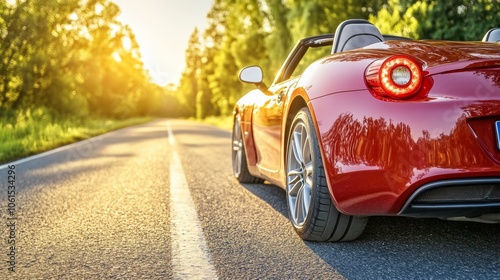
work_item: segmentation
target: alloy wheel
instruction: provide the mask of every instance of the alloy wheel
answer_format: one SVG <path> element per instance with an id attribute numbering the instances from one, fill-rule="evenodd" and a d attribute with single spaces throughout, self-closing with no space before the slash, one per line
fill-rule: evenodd
<path id="1" fill-rule="evenodd" d="M 287 174 L 288 178 L 287 183 L 287 189 L 289 208 L 291 219 L 295 226 L 300 227 L 303 225 L 307 218 L 309 212 L 311 201 L 311 195 L 313 183 L 313 166 L 311 152 L 311 143 L 308 130 L 303 122 L 298 122 L 293 128 L 289 147 L 287 163 Z"/>

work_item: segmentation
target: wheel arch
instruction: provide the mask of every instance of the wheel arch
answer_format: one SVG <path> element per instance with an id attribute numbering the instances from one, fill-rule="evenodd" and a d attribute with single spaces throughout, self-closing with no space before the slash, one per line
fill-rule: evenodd
<path id="1" fill-rule="evenodd" d="M 302 108 L 307 107 L 310 113 L 314 126 L 314 131 L 318 140 L 322 162 L 324 167 L 325 165 L 324 153 L 321 135 L 319 133 L 318 122 L 313 105 L 310 101 L 307 92 L 303 89 L 299 89 L 296 94 L 293 95 L 293 99 L 291 99 L 290 104 L 286 113 L 286 120 L 284 130 L 285 132 L 283 138 L 284 147 L 282 157 L 282 164 L 283 168 L 284 176 L 286 176 L 286 170 L 285 166 L 286 162 L 286 152 L 288 148 L 288 139 L 290 132 L 292 122 L 295 116 Z M 331 186 L 330 181 L 328 176 L 326 176 L 326 180 L 332 201 L 336 206 L 338 206 L 336 201 L 331 190 Z"/>
<path id="2" fill-rule="evenodd" d="M 310 113 L 312 118 L 315 125 L 314 129 L 318 140 L 321 141 L 321 139 L 318 134 L 316 119 L 314 112 L 314 108 L 312 108 L 312 104 L 309 102 L 309 98 L 306 92 L 302 89 L 298 89 L 291 99 L 289 107 L 287 105 L 286 118 L 284 123 L 283 132 L 284 130 L 282 142 L 283 144 L 282 163 L 283 168 L 285 171 L 286 155 L 286 151 L 288 148 L 288 140 L 292 123 L 295 116 L 302 108 L 307 107 Z M 321 153 L 323 157 L 322 149 L 320 149 Z"/>
<path id="3" fill-rule="evenodd" d="M 286 115 L 285 127 L 284 132 L 285 130 L 284 136 L 285 150 L 286 150 L 288 143 L 288 139 L 292 122 L 295 116 L 298 112 L 301 109 L 307 106 L 307 104 L 304 98 L 305 97 L 303 97 L 299 95 L 294 98 L 291 102 L 290 106 L 288 107 L 288 111 Z"/>
<path id="4" fill-rule="evenodd" d="M 318 125 L 314 110 L 311 103 L 306 101 L 307 95 L 303 96 L 298 95 L 290 102 L 286 116 L 286 133 L 284 133 L 286 141 L 285 151 L 289 150 L 288 144 L 292 126 L 299 120 L 309 122 L 309 133 L 313 139 L 308 142 L 314 146 L 319 146 L 319 150 L 310 154 L 312 158 L 310 162 L 315 171 L 309 174 L 314 177 L 310 195 L 310 204 L 302 204 L 309 209 L 303 214 L 298 214 L 290 209 L 296 209 L 296 203 L 299 203 L 299 192 L 295 182 L 293 188 L 293 194 L 287 185 L 289 176 L 285 174 L 285 187 L 290 219 L 296 231 L 302 239 L 313 241 L 350 241 L 359 237 L 366 226 L 368 220 L 365 218 L 346 215 L 339 211 L 333 199 L 329 182 L 325 173 L 324 156 L 321 139 L 318 134 Z M 301 164 L 292 163 L 291 167 L 294 171 L 290 173 L 293 181 L 298 182 L 297 178 L 310 175 L 296 175 L 303 172 L 308 163 L 303 162 L 306 157 L 302 156 L 291 156 L 297 161 L 301 161 Z M 287 162 L 287 152 L 284 152 L 284 162 Z M 290 169 L 284 165 L 284 172 L 287 173 Z M 304 178 L 299 181 L 305 182 Z M 291 153 L 295 154 L 296 149 Z M 321 157 L 318 162 L 318 156 Z"/>
<path id="5" fill-rule="evenodd" d="M 233 110 L 233 127 L 237 117 L 239 117 L 240 121 L 241 129 L 244 135 L 244 139 L 243 143 L 245 151 L 245 155 L 248 165 L 249 172 L 254 176 L 258 176 L 259 174 L 256 169 L 257 160 L 257 156 L 252 129 L 252 124 L 251 126 L 252 118 L 253 106 L 248 105 L 244 106 L 238 106 L 238 103 Z"/>

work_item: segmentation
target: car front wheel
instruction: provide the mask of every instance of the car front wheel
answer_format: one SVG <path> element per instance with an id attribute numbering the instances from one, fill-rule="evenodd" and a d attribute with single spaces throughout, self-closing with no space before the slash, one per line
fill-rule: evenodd
<path id="1" fill-rule="evenodd" d="M 296 231 L 302 239 L 312 241 L 351 241 L 360 236 L 366 226 L 368 219 L 359 217 L 346 215 L 339 212 L 331 200 L 326 179 L 319 146 L 311 116 L 307 108 L 303 108 L 296 115 L 292 123 L 287 143 L 286 168 L 286 194 L 290 220 Z"/>

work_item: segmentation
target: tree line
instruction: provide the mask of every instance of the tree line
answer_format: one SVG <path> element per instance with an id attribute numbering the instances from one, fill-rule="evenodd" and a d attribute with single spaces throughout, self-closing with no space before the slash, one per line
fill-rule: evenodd
<path id="1" fill-rule="evenodd" d="M 500 0 L 466 0 L 448 1 L 426 0 L 299 0 L 216 0 L 207 16 L 209 27 L 203 31 L 196 29 L 192 33 L 186 53 L 186 66 L 176 91 L 181 106 L 177 108 L 180 115 L 202 118 L 212 115 L 228 115 L 239 97 L 252 87 L 239 82 L 237 76 L 238 70 L 247 65 L 259 65 L 264 69 L 266 82 L 270 83 L 296 41 L 303 37 L 325 33 L 334 33 L 337 26 L 344 20 L 354 18 L 367 19 L 378 27 L 385 34 L 398 35 L 418 39 L 470 40 L 479 41 L 489 28 L 500 27 Z"/>
<path id="2" fill-rule="evenodd" d="M 479 40 L 488 29 L 500 25 L 500 0 L 459 0 L 455 1 L 411 0 L 215 0 L 207 16 L 208 26 L 204 31 L 196 29 L 192 32 L 186 52 L 186 66 L 177 85 L 162 87 L 153 83 L 142 62 L 140 52 L 132 30 L 117 19 L 121 9 L 110 0 L 2 0 L 0 6 L 0 118 L 18 115 L 18 111 L 27 111 L 41 108 L 59 116 L 121 118 L 149 115 L 204 118 L 208 116 L 225 116 L 231 114 L 233 105 L 244 92 L 253 87 L 238 82 L 237 71 L 247 65 L 256 64 L 263 67 L 268 85 L 297 40 L 303 37 L 323 33 L 333 33 L 340 22 L 350 18 L 368 19 L 380 28 L 382 32 L 416 38 L 463 40 Z"/>
<path id="3" fill-rule="evenodd" d="M 86 117 L 93 116 L 108 118 L 124 118 L 147 115 L 158 112 L 165 97 L 165 89 L 153 84 L 145 71 L 133 32 L 116 19 L 120 11 L 118 6 L 107 0 L 66 0 L 62 1 L 50 0 L 2 0 L 0 6 L 0 116 L 17 115 L 20 110 L 26 111 L 43 108 L 49 112 L 62 116 Z"/>

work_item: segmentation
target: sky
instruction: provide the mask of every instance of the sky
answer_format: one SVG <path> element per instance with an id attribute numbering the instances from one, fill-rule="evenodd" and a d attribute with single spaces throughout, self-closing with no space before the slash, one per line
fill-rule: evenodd
<path id="1" fill-rule="evenodd" d="M 206 16 L 212 6 L 213 0 L 111 0 L 120 7 L 121 13 L 118 18 L 123 23 L 130 26 L 138 42 L 145 67 L 150 73 L 155 83 L 163 86 L 170 83 L 178 84 L 181 74 L 185 67 L 185 51 L 187 48 L 189 38 L 196 26 L 202 32 L 207 28 L 207 21 Z"/>

